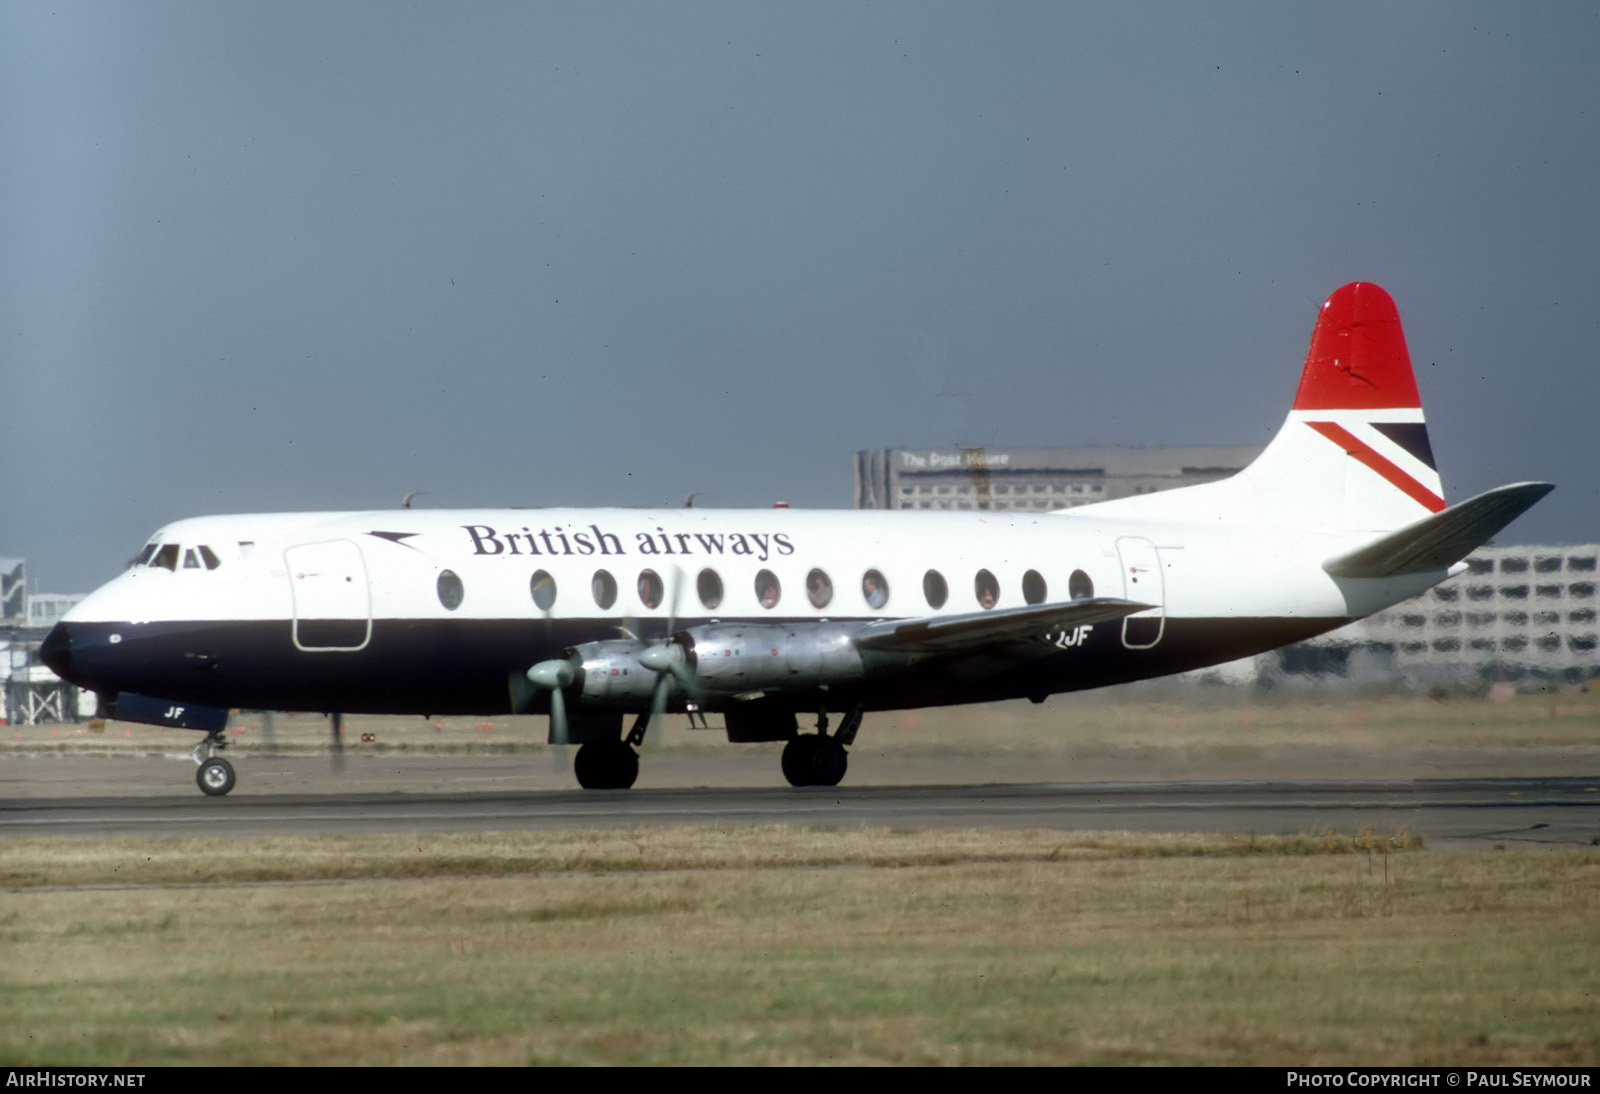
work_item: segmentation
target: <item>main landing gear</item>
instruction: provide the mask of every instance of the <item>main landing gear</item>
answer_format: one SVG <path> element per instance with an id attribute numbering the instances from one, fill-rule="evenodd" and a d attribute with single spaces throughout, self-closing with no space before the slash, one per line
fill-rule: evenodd
<path id="1" fill-rule="evenodd" d="M 639 767 L 639 758 L 632 745 L 626 740 L 618 741 L 593 741 L 580 745 L 574 761 L 574 772 L 581 787 L 585 789 L 627 789 L 632 787 L 637 778 Z"/>
<path id="2" fill-rule="evenodd" d="M 618 741 L 591 741 L 580 745 L 574 761 L 574 774 L 583 789 L 629 789 L 635 784 L 639 769 L 639 758 L 636 749 L 643 741 L 652 719 L 650 711 L 638 716 L 625 739 Z"/>
<path id="3" fill-rule="evenodd" d="M 837 786 L 843 778 L 848 768 L 847 746 L 852 744 L 863 717 L 863 708 L 857 705 L 846 717 L 836 734 L 828 736 L 828 718 L 825 710 L 819 711 L 816 734 L 793 737 L 786 745 L 782 754 L 782 772 L 792 786 Z"/>
<path id="4" fill-rule="evenodd" d="M 220 731 L 213 731 L 195 748 L 191 754 L 198 766 L 196 780 L 201 791 L 208 796 L 222 796 L 227 794 L 235 787 L 236 777 L 234 769 L 227 760 L 215 754 L 227 745 L 226 739 Z"/>

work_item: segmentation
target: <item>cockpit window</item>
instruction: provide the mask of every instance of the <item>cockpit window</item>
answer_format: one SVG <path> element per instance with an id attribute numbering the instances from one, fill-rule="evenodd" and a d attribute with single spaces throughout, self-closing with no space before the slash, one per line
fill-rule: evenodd
<path id="1" fill-rule="evenodd" d="M 149 563 L 157 548 L 156 544 L 153 543 L 146 545 L 134 561 L 132 565 L 137 566 L 143 566 Z"/>
<path id="2" fill-rule="evenodd" d="M 187 548 L 184 553 L 183 567 L 186 569 L 201 569 L 201 563 L 196 551 L 194 548 Z"/>
<path id="3" fill-rule="evenodd" d="M 201 545 L 198 550 L 208 570 L 214 570 L 221 565 L 221 560 L 209 546 Z"/>
<path id="4" fill-rule="evenodd" d="M 150 566 L 164 568 L 175 571 L 178 563 L 179 549 L 176 544 L 163 544 L 155 553 L 150 562 Z"/>

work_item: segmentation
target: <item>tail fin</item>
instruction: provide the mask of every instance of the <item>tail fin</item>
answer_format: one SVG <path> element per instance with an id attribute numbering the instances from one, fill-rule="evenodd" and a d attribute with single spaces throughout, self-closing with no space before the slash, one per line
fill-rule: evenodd
<path id="1" fill-rule="evenodd" d="M 1398 529 L 1445 509 L 1442 483 L 1436 467 L 1397 309 L 1389 295 L 1375 284 L 1356 282 L 1340 287 L 1321 307 L 1290 416 L 1268 447 L 1239 477 L 1253 487 L 1276 523 L 1318 531 L 1383 533 Z"/>

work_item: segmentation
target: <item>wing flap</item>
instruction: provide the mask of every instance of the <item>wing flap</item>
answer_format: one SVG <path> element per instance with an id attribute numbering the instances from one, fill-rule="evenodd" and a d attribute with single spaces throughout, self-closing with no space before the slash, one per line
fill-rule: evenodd
<path id="1" fill-rule="evenodd" d="M 1366 546 L 1325 561 L 1322 569 L 1336 577 L 1378 578 L 1448 569 L 1513 521 L 1554 488 L 1553 483 L 1531 482 L 1502 486 L 1456 504 L 1387 535 Z"/>
<path id="2" fill-rule="evenodd" d="M 953 616 L 902 620 L 885 620 L 868 624 L 854 636 L 857 647 L 864 649 L 903 652 L 937 652 L 1042 639 L 1045 634 L 1082 625 L 1114 620 L 1150 609 L 1153 605 L 1117 598 L 1097 598 L 1052 604 L 986 611 Z"/>

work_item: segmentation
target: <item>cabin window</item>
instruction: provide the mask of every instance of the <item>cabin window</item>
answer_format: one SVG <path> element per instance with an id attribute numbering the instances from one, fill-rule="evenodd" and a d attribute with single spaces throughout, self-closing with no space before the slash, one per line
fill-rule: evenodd
<path id="1" fill-rule="evenodd" d="M 707 568 L 700 571 L 697 580 L 697 592 L 701 602 L 705 608 L 709 610 L 717 608 L 720 604 L 724 594 L 724 587 L 719 575 L 712 569 Z"/>
<path id="2" fill-rule="evenodd" d="M 441 604 L 449 611 L 454 611 L 460 607 L 464 598 L 464 588 L 461 580 L 453 571 L 445 570 L 440 573 L 436 584 L 437 594 Z"/>
<path id="3" fill-rule="evenodd" d="M 209 546 L 202 545 L 197 548 L 205 565 L 208 570 L 214 570 L 221 565 L 221 560 Z"/>
<path id="4" fill-rule="evenodd" d="M 535 605 L 543 611 L 550 611 L 556 599 L 557 587 L 555 580 L 547 571 L 539 570 L 532 577 L 530 581 L 530 592 Z"/>
<path id="5" fill-rule="evenodd" d="M 592 595 L 597 606 L 603 610 L 609 610 L 614 604 L 617 597 L 617 585 L 615 580 L 609 572 L 603 569 L 595 571 L 591 583 Z"/>
<path id="6" fill-rule="evenodd" d="M 778 603 L 781 596 L 781 587 L 777 577 L 771 570 L 762 569 L 756 576 L 754 587 L 758 602 L 763 609 L 773 609 Z"/>
<path id="7" fill-rule="evenodd" d="M 1095 594 L 1092 580 L 1083 570 L 1074 570 L 1069 579 L 1069 597 L 1074 600 L 1092 599 Z"/>
<path id="8" fill-rule="evenodd" d="M 1022 587 L 1025 602 L 1030 605 L 1035 605 L 1043 603 L 1047 596 L 1047 583 L 1039 572 L 1029 569 L 1023 577 Z"/>
<path id="9" fill-rule="evenodd" d="M 657 609 L 663 601 L 663 583 L 661 577 L 652 570 L 646 569 L 640 573 L 637 583 L 637 590 L 640 601 L 646 609 Z"/>
<path id="10" fill-rule="evenodd" d="M 999 599 L 999 583 L 993 574 L 984 568 L 977 573 L 974 583 L 975 597 L 980 607 L 986 610 L 995 607 Z"/>
<path id="11" fill-rule="evenodd" d="M 925 574 L 923 584 L 925 598 L 930 607 L 937 609 L 942 608 L 948 599 L 948 588 L 945 578 L 936 570 L 929 569 Z"/>
<path id="12" fill-rule="evenodd" d="M 151 566 L 164 568 L 175 571 L 177 567 L 179 550 L 178 546 L 174 544 L 164 544 L 159 548 L 150 562 Z"/>
<path id="13" fill-rule="evenodd" d="M 831 601 L 833 594 L 833 588 L 830 577 L 820 568 L 814 568 L 808 573 L 806 585 L 808 599 L 815 608 L 825 608 Z"/>
<path id="14" fill-rule="evenodd" d="M 862 591 L 864 599 L 869 607 L 875 609 L 881 609 L 886 605 L 889 594 L 888 584 L 881 572 L 875 569 L 870 569 L 864 573 L 862 580 Z"/>

